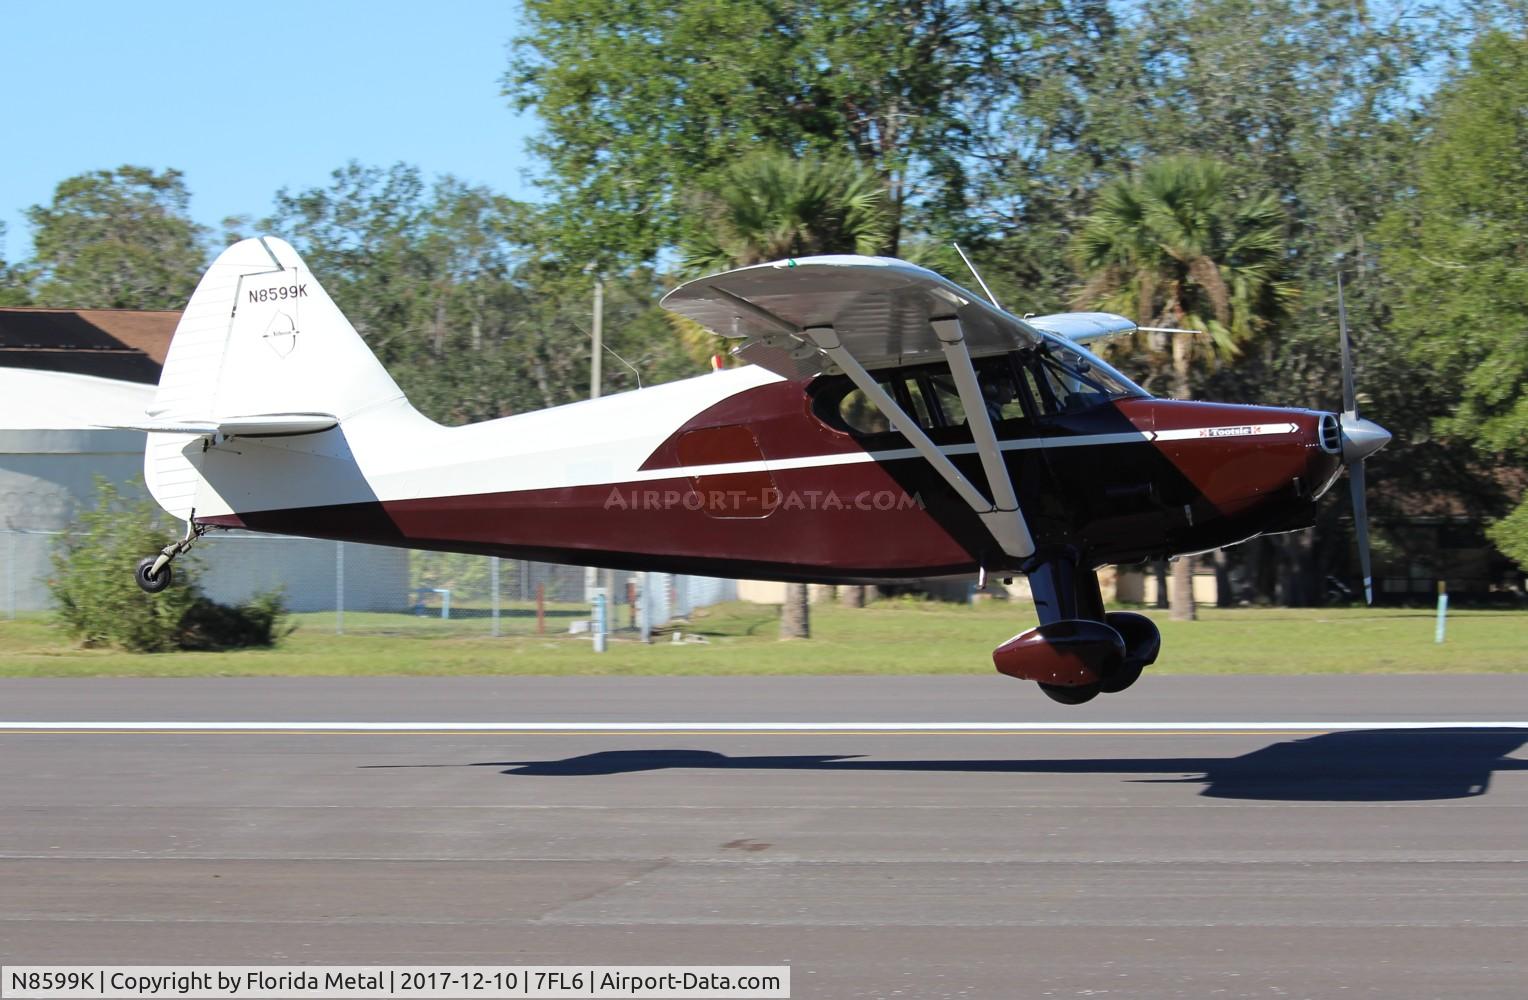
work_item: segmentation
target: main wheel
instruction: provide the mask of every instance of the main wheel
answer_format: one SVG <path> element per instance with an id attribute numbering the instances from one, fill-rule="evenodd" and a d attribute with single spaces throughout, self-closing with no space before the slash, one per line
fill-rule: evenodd
<path id="1" fill-rule="evenodd" d="M 1143 670 L 1157 659 L 1161 645 L 1160 633 L 1155 625 L 1148 617 L 1132 612 L 1111 612 L 1105 616 L 1106 623 L 1120 633 L 1126 644 L 1126 654 L 1119 668 L 1102 680 L 1103 693 L 1118 693 L 1130 687 L 1141 677 Z"/>
<path id="2" fill-rule="evenodd" d="M 1048 697 L 1057 702 L 1068 705 L 1078 705 L 1092 700 L 1104 689 L 1102 683 L 1097 683 L 1075 686 L 1054 685 L 1037 682 L 1039 687 Z"/>
<path id="3" fill-rule="evenodd" d="M 144 591 L 151 594 L 155 594 L 163 591 L 171 584 L 173 577 L 171 566 L 167 563 L 162 567 L 157 575 L 151 575 L 152 569 L 158 557 L 150 556 L 139 561 L 135 571 L 135 579 L 138 586 Z"/>
<path id="4" fill-rule="evenodd" d="M 1133 662 L 1127 659 L 1118 669 L 1100 682 L 1100 690 L 1104 693 L 1119 693 L 1130 687 L 1141 677 L 1145 664 L 1138 662 Z"/>

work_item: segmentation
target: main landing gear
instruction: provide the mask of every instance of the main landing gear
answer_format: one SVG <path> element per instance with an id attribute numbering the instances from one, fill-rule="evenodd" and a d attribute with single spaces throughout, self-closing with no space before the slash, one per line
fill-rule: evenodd
<path id="1" fill-rule="evenodd" d="M 137 563 L 134 575 L 136 584 L 145 592 L 155 594 L 162 592 L 174 581 L 170 563 L 178 556 L 189 550 L 192 546 L 209 528 L 196 522 L 194 509 L 189 516 L 186 534 L 182 539 L 163 548 L 158 555 L 145 557 Z"/>
<path id="2" fill-rule="evenodd" d="M 1086 703 L 1102 693 L 1119 693 L 1135 683 L 1160 652 L 1160 635 L 1153 621 L 1133 612 L 1105 612 L 1095 572 L 1078 570 L 1075 560 L 1059 557 L 1041 561 L 1027 573 L 1042 624 L 1010 639 L 992 653 L 997 671 L 1017 678 L 1036 681 L 1041 690 L 1054 701 L 1070 705 Z"/>

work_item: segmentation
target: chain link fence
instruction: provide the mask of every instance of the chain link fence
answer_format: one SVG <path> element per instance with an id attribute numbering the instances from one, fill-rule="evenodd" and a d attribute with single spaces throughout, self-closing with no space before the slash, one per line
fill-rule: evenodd
<path id="1" fill-rule="evenodd" d="M 595 594 L 608 594 L 610 629 L 647 632 L 688 616 L 698 608 L 738 598 L 737 581 L 662 573 L 637 573 L 471 555 L 414 550 L 235 531 L 208 533 L 177 565 L 194 560 L 197 583 L 208 597 L 225 604 L 238 604 L 258 594 L 280 590 L 287 607 L 303 624 L 347 633 L 422 628 L 492 635 L 588 631 Z M 60 532 L 0 529 L 0 615 L 8 618 L 53 607 L 47 581 L 53 570 L 51 555 Z"/>

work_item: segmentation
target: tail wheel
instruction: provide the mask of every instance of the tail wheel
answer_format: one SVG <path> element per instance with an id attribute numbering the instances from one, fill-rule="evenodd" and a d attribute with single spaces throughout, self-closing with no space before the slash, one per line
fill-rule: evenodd
<path id="1" fill-rule="evenodd" d="M 138 586 L 144 591 L 151 594 L 155 594 L 163 591 L 170 585 L 173 579 L 173 575 L 170 565 L 166 563 L 157 574 L 153 574 L 153 568 L 158 556 L 143 557 L 138 563 L 135 572 L 135 579 Z"/>
<path id="2" fill-rule="evenodd" d="M 1076 686 L 1067 686 L 1038 683 L 1038 686 L 1044 694 L 1056 702 L 1067 705 L 1077 705 L 1090 701 L 1103 691 L 1107 690 L 1102 682 Z"/>

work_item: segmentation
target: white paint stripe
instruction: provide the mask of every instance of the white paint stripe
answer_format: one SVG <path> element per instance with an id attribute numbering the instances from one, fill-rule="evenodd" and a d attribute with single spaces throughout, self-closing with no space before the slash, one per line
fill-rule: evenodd
<path id="1" fill-rule="evenodd" d="M 616 473 L 606 472 L 605 463 L 595 463 L 601 470 L 587 477 L 578 475 L 562 483 L 536 482 L 511 486 L 507 491 L 514 493 L 551 488 L 555 486 L 620 489 L 638 484 L 654 484 L 684 480 L 693 477 L 822 468 L 871 463 L 918 459 L 921 455 L 910 447 L 869 452 L 862 451 L 702 465 L 675 466 Z M 1215 438 L 1217 431 L 1247 431 L 1250 424 L 1232 427 L 1204 427 L 1156 432 L 1134 431 L 1060 437 L 1011 439 L 999 442 L 1002 452 L 1144 443 L 1167 440 Z M 367 476 L 372 495 L 388 501 L 491 492 L 482 482 L 475 485 L 450 479 L 450 469 L 431 469 L 431 476 L 411 476 L 411 482 L 431 482 L 435 488 L 423 491 L 417 487 L 400 491 L 395 484 L 384 485 L 385 476 Z M 948 445 L 937 449 L 950 457 L 978 454 L 975 443 Z M 313 506 L 316 502 L 286 502 L 271 508 L 259 506 L 238 508 L 243 511 Z M 1263 433 L 1288 433 L 1296 424 L 1254 425 Z M 235 508 L 226 501 L 218 509 L 204 508 L 204 512 L 213 515 L 233 513 Z M 170 465 L 181 469 L 177 450 Z M 515 456 L 505 462 L 524 461 L 526 456 Z M 177 438 L 172 441 L 178 448 L 186 442 Z M 342 502 L 331 498 L 322 502 Z"/>
<path id="2" fill-rule="evenodd" d="M 1287 435 L 1298 431 L 1298 424 L 1291 423 L 1198 427 L 1148 432 L 1136 431 L 1062 437 L 1008 439 L 998 442 L 1002 451 L 1064 448 L 1234 437 Z M 871 452 L 857 452 L 802 456 L 786 459 L 760 460 L 699 466 L 684 466 L 644 470 L 629 482 L 637 482 L 695 476 L 774 471 L 914 459 L 920 455 L 913 447 Z M 939 451 L 948 456 L 978 454 L 976 444 L 957 444 L 940 447 Z"/>
<path id="3" fill-rule="evenodd" d="M 1257 436 L 1276 436 L 1296 433 L 1299 429 L 1297 424 L 1292 422 L 1284 423 L 1187 428 L 1154 432 L 1154 440 L 1164 441 Z"/>
<path id="4" fill-rule="evenodd" d="M 1399 721 L 1167 722 L 766 722 L 585 722 L 569 721 L 543 722 L 215 721 L 132 721 L 0 721 L 0 731 L 141 732 L 408 732 L 515 733 L 640 733 L 644 732 L 719 733 L 737 732 L 792 733 L 834 732 L 863 733 L 893 732 L 908 733 L 1162 732 L 1167 733 L 1262 732 L 1330 732 L 1377 730 L 1528 729 L 1528 721 L 1460 720 L 1456 721 Z"/>

